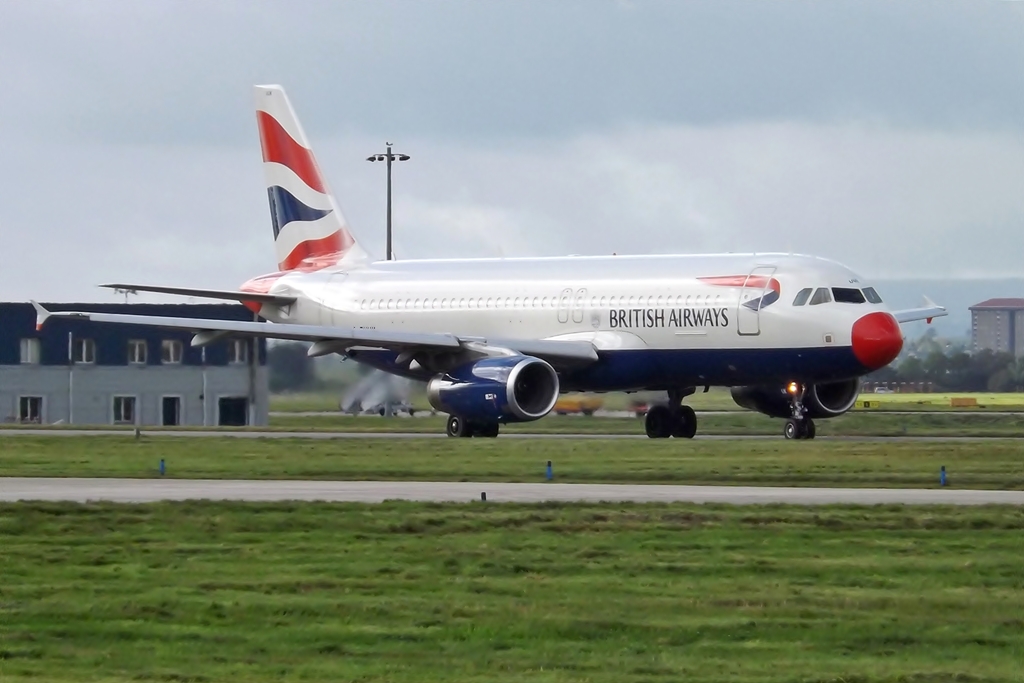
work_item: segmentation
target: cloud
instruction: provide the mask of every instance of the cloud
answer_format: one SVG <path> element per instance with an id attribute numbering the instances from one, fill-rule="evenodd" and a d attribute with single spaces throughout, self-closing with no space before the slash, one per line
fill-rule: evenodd
<path id="1" fill-rule="evenodd" d="M 902 127 L 1022 129 L 1024 120 L 1024 4 L 968 1 L 891 3 L 885 0 L 768 3 L 733 0 L 699 3 L 522 0 L 515 3 L 483 3 L 470 0 L 343 2 L 250 2 L 184 3 L 162 0 L 139 3 L 98 0 L 87 3 L 13 3 L 6 7 L 0 27 L 0 62 L 7 65 L 0 123 L 41 133 L 106 141 L 245 144 L 250 131 L 237 123 L 247 106 L 246 91 L 251 83 L 282 82 L 297 97 L 310 124 L 335 134 L 471 139 L 555 138 L 622 125 L 714 125 L 768 121 L 875 120 Z"/>
<path id="2" fill-rule="evenodd" d="M 492 255 L 497 245 L 507 254 L 624 253 L 671 253 L 727 251 L 793 251 L 835 258 L 874 278 L 1010 276 L 1020 271 L 1016 255 L 1024 248 L 1024 141 L 1009 133 L 942 133 L 860 124 L 774 123 L 712 127 L 678 126 L 611 131 L 577 137 L 560 144 L 472 150 L 417 142 L 413 161 L 402 170 L 397 214 L 408 256 Z M 448 217 L 460 228 L 447 233 L 437 227 Z M 473 207 L 461 214 L 451 206 Z"/>
<path id="3" fill-rule="evenodd" d="M 632 1 L 414 2 L 278 3 L 235 0 L 199 4 L 97 1 L 88 3 L 12 3 L 0 23 L 4 97 L 0 98 L 1 284 L 5 298 L 102 299 L 94 284 L 112 279 L 231 287 L 275 265 L 250 96 L 253 82 L 284 82 L 357 235 L 376 253 L 383 254 L 384 193 L 381 169 L 362 160 L 392 138 L 413 160 L 395 169 L 396 246 L 400 257 L 483 256 L 793 250 L 836 258 L 871 277 L 990 277 L 1019 273 L 1015 255 L 1024 247 L 1024 3 L 900 2 L 675 3 Z"/>
<path id="4" fill-rule="evenodd" d="M 400 258 L 747 251 L 792 251 L 834 258 L 873 278 L 1010 276 L 1019 272 L 1018 254 L 1024 250 L 1024 141 L 1009 133 L 942 133 L 860 124 L 770 123 L 708 127 L 682 126 L 619 129 L 576 136 L 557 143 L 477 146 L 411 139 L 398 147 L 414 158 L 395 168 L 396 251 Z M 10 158 L 28 177 L 47 178 L 46 189 L 7 200 L 3 224 L 5 244 L 0 284 L 10 297 L 91 298 L 98 294 L 91 285 L 112 279 L 232 287 L 253 275 L 274 269 L 271 233 L 255 139 L 249 149 L 196 147 L 21 145 Z M 379 255 L 383 253 L 384 193 L 381 169 L 362 160 L 381 145 L 362 136 L 333 137 L 319 142 L 311 130 L 320 161 L 358 238 Z"/>

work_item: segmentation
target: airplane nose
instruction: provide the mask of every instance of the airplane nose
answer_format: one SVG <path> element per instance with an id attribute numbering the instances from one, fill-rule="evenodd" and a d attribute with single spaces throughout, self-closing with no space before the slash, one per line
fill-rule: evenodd
<path id="1" fill-rule="evenodd" d="M 870 370 L 875 370 L 886 366 L 896 358 L 902 349 L 903 339 L 899 325 L 892 315 L 882 312 L 874 312 L 862 317 L 855 322 L 852 329 L 852 347 L 854 355 L 863 366 Z"/>

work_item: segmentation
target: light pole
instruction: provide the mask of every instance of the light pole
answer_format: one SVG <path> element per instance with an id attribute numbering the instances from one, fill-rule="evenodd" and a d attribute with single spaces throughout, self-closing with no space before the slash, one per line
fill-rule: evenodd
<path id="1" fill-rule="evenodd" d="M 410 159 L 410 155 L 392 153 L 392 143 L 386 142 L 386 153 L 372 155 L 366 159 L 371 162 L 382 161 L 387 161 L 387 199 L 386 222 L 386 260 L 392 260 L 392 163 L 395 161 L 406 161 Z"/>

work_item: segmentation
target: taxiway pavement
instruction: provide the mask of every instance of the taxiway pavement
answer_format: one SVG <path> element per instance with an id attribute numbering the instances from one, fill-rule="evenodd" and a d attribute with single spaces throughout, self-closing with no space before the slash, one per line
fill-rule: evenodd
<path id="1" fill-rule="evenodd" d="M 888 504 L 928 505 L 1024 505 L 1024 491 L 940 489 L 897 489 L 588 484 L 532 483 L 258 480 L 113 479 L 108 478 L 0 478 L 0 502 L 32 500 L 53 501 L 140 503 L 205 499 L 231 501 L 317 501 L 379 503 L 388 500 L 443 502 L 478 502 L 485 493 L 487 502 L 686 502 L 690 503 L 830 505 L 835 504 L 875 505 Z"/>

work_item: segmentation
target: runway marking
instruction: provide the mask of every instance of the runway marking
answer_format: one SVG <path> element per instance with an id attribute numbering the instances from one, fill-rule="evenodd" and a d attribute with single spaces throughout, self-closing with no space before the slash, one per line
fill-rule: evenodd
<path id="1" fill-rule="evenodd" d="M 0 478 L 0 502 L 33 500 L 52 501 L 139 503 L 204 499 L 227 501 L 316 501 L 378 503 L 388 500 L 435 502 L 478 502 L 484 492 L 488 503 L 501 502 L 535 503 L 544 502 L 667 502 L 714 503 L 740 505 L 764 504 L 826 505 L 841 504 L 864 505 L 900 504 L 917 505 L 1024 505 L 1024 491 L 933 489 L 884 489 L 718 486 L 463 482 L 392 482 L 370 481 L 125 479 L 96 478 Z"/>

